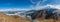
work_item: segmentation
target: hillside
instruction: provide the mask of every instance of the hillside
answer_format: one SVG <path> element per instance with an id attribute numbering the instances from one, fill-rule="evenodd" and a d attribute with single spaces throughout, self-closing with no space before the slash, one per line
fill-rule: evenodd
<path id="1" fill-rule="evenodd" d="M 8 16 L 5 14 L 1 12 L 0 13 L 0 22 L 16 22 L 16 21 L 13 17 L 9 16 Z"/>
<path id="2" fill-rule="evenodd" d="M 7 15 L 1 12 L 0 13 L 0 22 L 31 22 L 31 19 L 22 17 L 20 16 L 15 16 L 17 15 L 11 16 Z M 53 19 L 46 19 L 42 18 L 44 19 L 41 18 L 40 19 L 36 19 L 36 21 L 43 22 L 53 22 Z M 57 21 L 60 22 L 60 19 Z"/>
<path id="3" fill-rule="evenodd" d="M 16 18 L 12 16 L 9 16 L 1 12 L 0 13 L 0 22 L 22 22 L 22 21 L 26 22 L 30 22 L 30 19 L 25 18 L 21 17 L 18 17 Z"/>

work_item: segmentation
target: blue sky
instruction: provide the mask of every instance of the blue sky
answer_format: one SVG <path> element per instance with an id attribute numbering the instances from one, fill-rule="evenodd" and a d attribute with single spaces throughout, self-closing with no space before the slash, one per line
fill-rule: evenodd
<path id="1" fill-rule="evenodd" d="M 0 0 L 0 9 L 7 8 L 31 8 L 28 6 L 32 5 L 36 5 L 34 4 L 33 4 L 29 1 L 31 0 Z M 50 4 L 55 5 L 60 4 L 60 0 L 48 0 L 44 2 L 40 5 L 45 5 Z M 35 0 L 33 0 L 33 1 L 34 1 Z M 41 0 L 41 1 L 42 1 L 43 0 Z"/>

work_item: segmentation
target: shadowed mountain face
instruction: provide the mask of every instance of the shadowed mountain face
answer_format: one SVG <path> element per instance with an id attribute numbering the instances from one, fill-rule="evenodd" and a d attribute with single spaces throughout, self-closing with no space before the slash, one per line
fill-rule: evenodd
<path id="1" fill-rule="evenodd" d="M 22 22 L 28 21 L 32 21 L 29 19 L 31 16 L 31 19 L 34 20 L 37 18 L 41 18 L 42 17 L 44 12 L 45 12 L 44 16 L 46 14 L 45 18 L 47 19 L 51 17 L 52 16 L 54 15 L 52 13 L 58 9 L 48 8 L 44 8 L 46 9 L 38 10 L 32 10 L 21 13 L 18 14 L 20 15 L 24 15 L 24 17 L 14 16 L 16 15 L 12 16 L 7 16 L 6 14 L 6 18 L 8 18 L 7 20 L 7 22 L 9 18 L 9 20 L 10 22 L 12 18 L 13 21 L 11 22 L 16 21 L 14 22 L 18 21 L 16 22 L 21 22 L 21 20 L 25 20 Z M 13 13 L 15 13 L 14 11 Z M 29 15 L 30 17 L 28 17 Z M 8 11 L 8 13 L 9 13 L 9 12 Z M 3 13 L 3 15 L 4 15 L 4 14 Z M 25 17 L 27 18 L 24 18 Z M 10 20 L 10 18 L 11 18 L 11 19 Z"/>
<path id="2" fill-rule="evenodd" d="M 25 12 L 29 14 L 25 14 L 27 15 L 30 15 L 32 19 L 35 19 L 38 13 L 45 11 L 47 15 L 45 17 L 46 19 L 51 17 L 53 12 L 54 11 L 58 9 L 52 8 L 44 8 L 46 9 L 36 10 L 32 10 Z M 31 13 L 30 14 L 30 12 L 31 12 Z"/>
<path id="3" fill-rule="evenodd" d="M 47 9 L 46 10 L 46 14 L 47 14 L 45 18 L 46 18 L 46 19 L 51 17 L 52 16 L 54 15 L 52 13 L 58 9 L 49 8 Z"/>
<path id="4" fill-rule="evenodd" d="M 46 15 L 46 17 L 45 17 L 47 19 L 47 18 L 50 18 L 50 16 L 52 16 L 52 13 L 53 11 L 58 10 L 54 8 L 45 8 L 40 10 L 30 10 L 30 11 L 25 11 L 26 12 L 22 11 L 23 13 L 18 13 L 18 15 L 24 15 L 24 17 L 28 17 L 29 18 L 31 17 L 32 19 L 35 19 L 37 15 L 38 14 L 42 12 L 45 11 L 47 15 Z M 9 11 L 7 12 L 8 14 L 13 14 L 18 12 L 21 12 L 21 11 Z M 28 16 L 29 16 L 29 17 Z"/>

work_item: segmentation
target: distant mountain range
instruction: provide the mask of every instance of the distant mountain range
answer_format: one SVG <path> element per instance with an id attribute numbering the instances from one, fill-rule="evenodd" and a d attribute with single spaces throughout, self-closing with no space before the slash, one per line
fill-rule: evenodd
<path id="1" fill-rule="evenodd" d="M 59 9 L 54 8 L 46 7 L 44 8 L 43 8 L 39 10 L 14 10 L 16 9 L 10 10 L 5 10 L 7 11 L 2 10 L 2 11 L 0 9 L 0 12 L 5 12 L 3 13 L 10 14 L 15 14 L 20 15 L 24 15 L 36 12 L 43 10 L 47 12 L 47 13 L 52 12 Z"/>

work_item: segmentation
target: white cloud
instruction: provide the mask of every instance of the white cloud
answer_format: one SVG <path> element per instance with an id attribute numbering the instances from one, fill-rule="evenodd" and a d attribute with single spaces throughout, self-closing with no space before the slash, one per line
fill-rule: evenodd
<path id="1" fill-rule="evenodd" d="M 53 8 L 60 9 L 60 5 L 51 5 L 47 4 L 49 5 L 39 6 L 34 7 L 36 6 L 33 7 L 32 5 L 33 8 L 31 9 L 38 10 L 46 8 L 50 8 L 48 7 Z"/>
<path id="2" fill-rule="evenodd" d="M 45 8 L 50 6 L 50 8 L 53 8 L 60 9 L 60 5 L 58 4 L 60 4 L 60 0 L 52 0 L 50 1 L 54 1 L 50 3 L 55 5 L 49 5 L 49 4 L 42 6 L 39 5 L 41 4 L 47 1 L 48 0 L 43 0 L 42 2 L 40 1 L 36 2 L 36 3 L 31 0 L 31 3 L 36 4 L 35 6 L 31 5 L 31 6 L 33 10 L 37 10 Z"/>
<path id="3" fill-rule="evenodd" d="M 19 11 L 26 10 L 27 11 L 31 9 L 27 9 L 15 8 L 9 8 L 7 9 L 0 9 L 0 11 Z"/>
<path id="4" fill-rule="evenodd" d="M 26 9 L 22 8 L 24 9 L 18 8 L 12 8 L 4 9 L 0 9 L 0 11 L 12 11 L 23 10 L 28 10 L 26 11 L 31 10 L 38 10 L 46 8 L 50 8 L 48 7 L 53 8 L 60 9 L 60 5 L 51 5 L 47 4 L 49 5 L 39 6 L 34 7 L 36 6 L 29 6 L 32 8 L 24 8 Z"/>
<path id="5" fill-rule="evenodd" d="M 47 5 L 50 6 L 52 8 L 60 9 L 60 5 Z"/>

